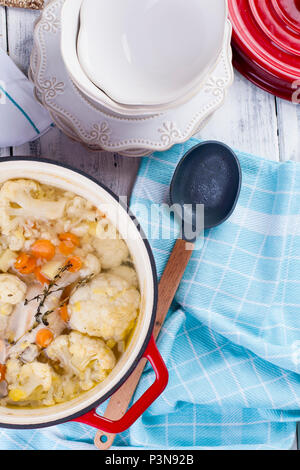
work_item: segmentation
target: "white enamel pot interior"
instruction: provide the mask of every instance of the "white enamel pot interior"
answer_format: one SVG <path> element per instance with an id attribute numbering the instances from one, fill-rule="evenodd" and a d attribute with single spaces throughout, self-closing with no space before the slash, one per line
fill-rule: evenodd
<path id="1" fill-rule="evenodd" d="M 128 245 L 138 275 L 141 293 L 141 310 L 133 336 L 127 349 L 107 379 L 89 391 L 72 400 L 62 404 L 36 409 L 24 409 L 0 407 L 0 427 L 25 428 L 34 428 L 48 426 L 74 419 L 90 411 L 108 398 L 113 392 L 117 390 L 135 368 L 145 351 L 151 337 L 156 310 L 157 294 L 157 283 L 155 265 L 150 247 L 137 227 L 137 223 L 119 203 L 113 193 L 90 177 L 68 167 L 50 161 L 26 158 L 15 159 L 10 158 L 0 160 L 0 184 L 9 179 L 24 178 L 33 179 L 74 193 L 85 198 L 108 214 L 108 217 L 117 228 Z"/>

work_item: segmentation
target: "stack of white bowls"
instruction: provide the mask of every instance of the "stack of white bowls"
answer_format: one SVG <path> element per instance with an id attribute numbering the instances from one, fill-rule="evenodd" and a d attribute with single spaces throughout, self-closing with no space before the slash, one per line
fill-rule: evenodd
<path id="1" fill-rule="evenodd" d="M 227 0 L 50 0 L 46 5 L 35 28 L 33 49 L 29 74 L 34 84 L 37 98 L 50 112 L 55 123 L 69 136 L 96 150 L 102 149 L 130 156 L 146 155 L 155 151 L 164 151 L 176 144 L 186 141 L 202 127 L 213 112 L 222 105 L 227 91 L 233 80 L 232 57 L 230 45 L 231 26 L 227 18 Z"/>
<path id="2" fill-rule="evenodd" d="M 75 84 L 84 94 L 107 110 L 122 116 L 146 116 L 164 112 L 177 107 L 191 99 L 200 89 L 205 79 L 217 62 L 223 46 L 227 14 L 226 0 L 66 0 L 62 10 L 61 25 L 61 50 L 66 67 Z"/>

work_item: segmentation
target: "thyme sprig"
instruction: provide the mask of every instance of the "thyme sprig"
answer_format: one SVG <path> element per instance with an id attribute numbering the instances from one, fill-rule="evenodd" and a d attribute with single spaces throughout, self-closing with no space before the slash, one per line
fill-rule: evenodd
<path id="1" fill-rule="evenodd" d="M 59 291 L 63 291 L 65 287 L 57 287 L 57 281 L 61 278 L 63 273 L 71 267 L 73 263 L 69 262 L 61 267 L 48 286 L 45 287 L 42 293 L 36 296 L 31 299 L 25 299 L 24 304 L 25 305 L 35 300 L 39 302 L 35 316 L 35 324 L 39 324 L 42 323 L 46 326 L 48 326 L 48 323 L 46 319 L 49 314 L 48 312 L 42 313 L 41 310 L 44 305 L 47 298 L 52 294 Z"/>
<path id="2" fill-rule="evenodd" d="M 47 298 L 52 294 L 59 291 L 64 291 L 65 287 L 52 288 L 57 287 L 57 281 L 61 278 L 62 274 L 72 266 L 71 262 L 67 263 L 67 264 L 60 268 L 54 279 L 50 282 L 48 286 L 44 288 L 43 292 L 29 300 L 25 298 L 24 305 L 26 305 L 30 302 L 35 300 L 40 301 L 35 316 L 35 325 L 42 323 L 46 326 L 50 326 L 46 318 L 58 308 L 62 307 L 69 300 L 71 296 L 78 288 L 88 284 L 90 280 L 94 277 L 94 273 L 93 273 L 78 281 L 78 282 L 71 291 L 69 295 L 62 300 L 58 306 L 54 309 L 41 313 L 41 310 L 44 305 Z"/>
<path id="3" fill-rule="evenodd" d="M 88 284 L 90 281 L 95 275 L 96 274 L 92 273 L 91 274 L 80 280 L 78 282 L 74 287 L 71 292 L 70 295 L 65 298 L 63 302 L 64 304 L 68 299 L 69 301 L 70 296 L 79 288 Z"/>

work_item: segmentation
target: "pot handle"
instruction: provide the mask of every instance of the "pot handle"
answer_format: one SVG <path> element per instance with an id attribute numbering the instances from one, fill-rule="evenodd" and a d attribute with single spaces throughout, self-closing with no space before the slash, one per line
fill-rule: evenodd
<path id="1" fill-rule="evenodd" d="M 148 359 L 152 366 L 156 376 L 154 383 L 144 393 L 119 420 L 114 421 L 104 417 L 99 416 L 94 409 L 84 415 L 72 420 L 92 426 L 107 433 L 117 434 L 123 432 L 129 428 L 163 392 L 168 382 L 168 371 L 158 350 L 152 335 L 149 343 L 142 357 Z"/>

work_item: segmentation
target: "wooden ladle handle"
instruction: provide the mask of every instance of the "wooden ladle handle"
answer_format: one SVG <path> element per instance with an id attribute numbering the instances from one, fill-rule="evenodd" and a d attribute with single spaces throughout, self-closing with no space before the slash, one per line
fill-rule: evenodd
<path id="1" fill-rule="evenodd" d="M 193 251 L 194 245 L 178 238 L 163 274 L 158 289 L 158 301 L 156 319 L 153 334 L 156 339 L 165 320 L 167 314 Z M 142 374 L 147 361 L 146 359 L 142 359 L 134 371 L 118 391 L 114 393 L 110 399 L 103 417 L 113 420 L 117 420 L 123 417 L 126 412 Z M 109 449 L 112 445 L 116 435 L 98 431 L 95 438 L 95 444 L 98 449 L 105 450 Z"/>

